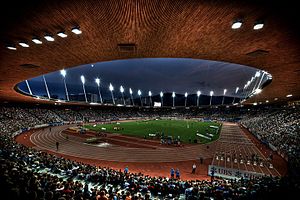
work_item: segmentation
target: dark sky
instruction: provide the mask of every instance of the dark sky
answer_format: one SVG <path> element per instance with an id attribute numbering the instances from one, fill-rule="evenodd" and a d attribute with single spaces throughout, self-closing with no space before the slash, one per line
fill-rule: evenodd
<path id="1" fill-rule="evenodd" d="M 194 95 L 198 89 L 204 94 L 208 95 L 210 90 L 214 90 L 214 95 L 222 95 L 225 88 L 228 90 L 227 95 L 231 96 L 235 94 L 236 87 L 243 88 L 246 83 L 255 75 L 257 69 L 241 65 L 214 61 L 195 59 L 169 58 L 145 58 L 141 59 L 118 60 L 98 63 L 89 64 L 67 69 L 67 73 L 66 80 L 70 94 L 75 94 L 82 93 L 82 85 L 79 77 L 84 74 L 86 81 L 86 87 L 87 93 L 92 93 L 97 94 L 97 89 L 94 78 L 99 77 L 101 80 L 101 91 L 105 94 L 110 94 L 108 90 L 109 83 L 112 83 L 115 89 L 114 94 L 119 95 L 119 89 L 122 84 L 125 89 L 125 95 L 129 95 L 128 89 L 131 88 L 136 96 L 139 88 L 145 96 L 150 89 L 154 96 L 161 91 L 166 92 L 175 92 L 179 94 L 183 94 L 187 92 Z M 59 71 L 45 75 L 51 95 L 52 93 L 61 97 L 65 94 L 64 90 L 63 79 Z M 42 76 L 29 80 L 33 94 L 41 96 L 46 94 Z M 21 83 L 19 88 L 27 92 L 26 84 Z"/>

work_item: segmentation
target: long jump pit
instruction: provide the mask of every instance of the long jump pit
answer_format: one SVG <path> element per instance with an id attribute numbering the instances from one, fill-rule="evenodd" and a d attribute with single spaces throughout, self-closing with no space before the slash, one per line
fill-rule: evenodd
<path id="1" fill-rule="evenodd" d="M 210 179 L 209 172 L 211 165 L 217 166 L 215 156 L 224 145 L 218 144 L 222 138 L 222 129 L 218 140 L 209 144 L 197 144 L 177 146 L 162 145 L 159 140 L 153 140 L 134 137 L 113 133 L 108 133 L 99 136 L 94 133 L 89 131 L 84 134 L 80 134 L 72 129 L 72 125 L 65 125 L 63 126 L 49 127 L 28 131 L 16 137 L 17 142 L 36 149 L 42 151 L 79 162 L 103 167 L 107 167 L 118 170 L 122 170 L 127 166 L 130 172 L 135 173 L 141 173 L 145 175 L 160 177 L 170 177 L 170 168 L 179 169 L 181 179 L 186 180 L 206 180 Z M 193 163 L 197 165 L 196 173 L 192 174 L 192 167 Z M 97 142 L 85 143 L 89 139 L 94 139 L 97 138 Z M 59 142 L 59 148 L 56 147 L 56 142 Z"/>

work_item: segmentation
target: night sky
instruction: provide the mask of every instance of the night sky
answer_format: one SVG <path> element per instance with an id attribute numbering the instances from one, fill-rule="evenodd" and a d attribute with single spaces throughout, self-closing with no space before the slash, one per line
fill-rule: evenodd
<path id="1" fill-rule="evenodd" d="M 85 85 L 87 93 L 98 94 L 97 86 L 94 79 L 98 77 L 101 79 L 101 92 L 104 98 L 111 98 L 108 88 L 110 82 L 114 87 L 114 93 L 116 97 L 120 96 L 120 91 L 119 89 L 122 84 L 125 89 L 124 95 L 129 97 L 129 88 L 132 88 L 134 97 L 138 97 L 136 92 L 139 88 L 142 92 L 142 96 L 147 95 L 150 89 L 154 95 L 158 95 L 160 91 L 172 93 L 174 91 L 178 94 L 183 94 L 187 92 L 194 95 L 199 89 L 203 95 L 208 95 L 212 89 L 215 96 L 222 96 L 225 88 L 228 90 L 227 95 L 239 97 L 239 93 L 235 94 L 236 87 L 243 88 L 246 83 L 255 75 L 257 69 L 241 65 L 229 63 L 196 59 L 168 58 L 144 58 L 138 59 L 119 60 L 97 63 L 93 63 L 67 69 L 66 80 L 69 94 L 79 94 L 83 92 L 80 76 L 84 74 L 86 81 Z M 56 96 L 61 99 L 65 99 L 65 92 L 63 82 L 63 78 L 59 71 L 44 75 L 47 82 L 51 97 Z M 33 94 L 39 96 L 45 96 L 46 92 L 42 76 L 28 80 Z M 20 89 L 28 93 L 27 85 L 23 82 L 18 85 Z"/>

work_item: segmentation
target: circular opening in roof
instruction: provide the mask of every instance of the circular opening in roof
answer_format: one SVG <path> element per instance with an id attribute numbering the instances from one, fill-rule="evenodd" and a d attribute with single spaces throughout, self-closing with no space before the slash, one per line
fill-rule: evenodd
<path id="1" fill-rule="evenodd" d="M 87 64 L 54 72 L 30 79 L 17 84 L 17 88 L 21 93 L 42 99 L 49 100 L 71 101 L 96 104 L 97 103 L 123 105 L 146 105 L 151 106 L 164 101 L 164 106 L 188 106 L 211 105 L 236 103 L 260 92 L 262 88 L 268 84 L 273 77 L 268 73 L 249 66 L 223 62 L 198 59 L 176 58 L 143 58 L 139 59 L 118 60 Z"/>

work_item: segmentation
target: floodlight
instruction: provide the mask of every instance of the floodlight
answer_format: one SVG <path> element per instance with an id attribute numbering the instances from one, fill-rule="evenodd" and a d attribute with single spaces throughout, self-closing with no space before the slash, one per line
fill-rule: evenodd
<path id="1" fill-rule="evenodd" d="M 27 43 L 23 42 L 19 42 L 19 44 L 20 46 L 28 48 L 29 46 Z"/>
<path id="2" fill-rule="evenodd" d="M 120 92 L 123 93 L 124 91 L 124 89 L 122 85 L 120 87 Z"/>
<path id="3" fill-rule="evenodd" d="M 291 94 L 289 94 L 285 96 L 288 98 L 294 96 Z"/>
<path id="4" fill-rule="evenodd" d="M 175 98 L 176 94 L 175 96 L 175 92 L 172 92 L 172 97 Z"/>
<path id="5" fill-rule="evenodd" d="M 150 91 L 149 90 L 148 94 L 151 98 L 152 95 L 152 92 Z"/>
<path id="6" fill-rule="evenodd" d="M 188 94 L 186 91 L 185 96 L 187 99 Z"/>
<path id="7" fill-rule="evenodd" d="M 231 27 L 233 29 L 239 29 L 242 25 L 242 21 L 241 20 L 238 20 L 234 21 Z"/>
<path id="8" fill-rule="evenodd" d="M 258 94 L 262 92 L 262 89 L 258 88 L 254 91 L 254 94 Z"/>
<path id="9" fill-rule="evenodd" d="M 226 95 L 227 89 L 224 89 L 224 93 L 222 94 Z"/>
<path id="10" fill-rule="evenodd" d="M 81 77 L 80 76 L 82 84 L 85 84 L 85 78 L 82 74 Z"/>
<path id="11" fill-rule="evenodd" d="M 133 94 L 133 92 L 131 88 L 129 88 L 129 93 L 132 94 Z"/>
<path id="12" fill-rule="evenodd" d="M 66 76 L 66 70 L 62 69 L 63 70 L 60 70 L 61 75 L 64 77 Z"/>
<path id="13" fill-rule="evenodd" d="M 78 28 L 80 27 L 76 27 L 72 29 L 72 32 L 75 34 L 81 34 L 83 32 Z"/>
<path id="14" fill-rule="evenodd" d="M 10 50 L 16 50 L 18 49 L 14 46 L 10 45 L 10 46 L 5 47 Z"/>
<path id="15" fill-rule="evenodd" d="M 255 73 L 255 77 L 260 77 L 261 73 L 262 72 L 258 71 Z"/>
<path id="16" fill-rule="evenodd" d="M 239 89 L 239 87 L 236 87 L 235 93 L 237 93 Z"/>
<path id="17" fill-rule="evenodd" d="M 100 79 L 98 78 L 96 78 L 95 81 L 98 86 L 100 85 Z"/>
<path id="18" fill-rule="evenodd" d="M 63 32 L 58 32 L 57 35 L 63 38 L 66 38 L 68 36 Z"/>
<path id="19" fill-rule="evenodd" d="M 42 41 L 41 40 L 37 38 L 33 38 L 32 41 L 36 44 L 42 44 Z"/>
<path id="20" fill-rule="evenodd" d="M 210 96 L 213 96 L 214 92 L 212 91 L 210 91 Z"/>
<path id="21" fill-rule="evenodd" d="M 199 97 L 201 95 L 201 91 L 197 91 L 197 96 Z"/>
<path id="22" fill-rule="evenodd" d="M 111 92 L 112 90 L 113 92 L 114 88 L 110 82 L 109 89 Z"/>
<path id="23" fill-rule="evenodd" d="M 163 97 L 163 92 L 160 92 L 160 97 Z"/>
<path id="24" fill-rule="evenodd" d="M 254 30 L 258 30 L 263 28 L 264 26 L 264 22 L 261 20 L 260 20 L 256 22 L 255 23 L 253 27 Z"/>
<path id="25" fill-rule="evenodd" d="M 138 95 L 141 96 L 141 94 L 142 94 L 140 90 L 138 90 Z"/>
<path id="26" fill-rule="evenodd" d="M 45 35 L 44 38 L 48 41 L 54 41 L 54 38 L 50 35 Z"/>

